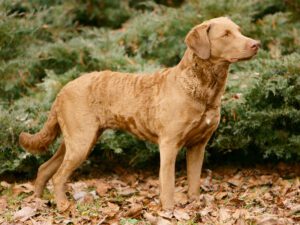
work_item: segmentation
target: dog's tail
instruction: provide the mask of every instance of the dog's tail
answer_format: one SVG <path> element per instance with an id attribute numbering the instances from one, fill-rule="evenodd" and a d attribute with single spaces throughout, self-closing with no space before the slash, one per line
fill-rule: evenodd
<path id="1" fill-rule="evenodd" d="M 22 132 L 19 137 L 19 142 L 22 147 L 29 152 L 33 154 L 37 154 L 42 153 L 48 150 L 48 146 L 52 143 L 57 136 L 60 130 L 60 129 L 57 118 L 56 107 L 56 103 L 55 101 L 51 109 L 50 114 L 46 122 L 43 127 L 38 133 L 34 134 L 33 135 L 25 132 Z"/>

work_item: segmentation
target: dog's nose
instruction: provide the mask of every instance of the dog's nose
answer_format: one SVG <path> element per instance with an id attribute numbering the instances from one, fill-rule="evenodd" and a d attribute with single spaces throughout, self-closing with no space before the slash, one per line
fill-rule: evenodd
<path id="1" fill-rule="evenodd" d="M 261 46 L 260 42 L 255 40 L 251 42 L 250 47 L 251 49 L 257 51 Z"/>

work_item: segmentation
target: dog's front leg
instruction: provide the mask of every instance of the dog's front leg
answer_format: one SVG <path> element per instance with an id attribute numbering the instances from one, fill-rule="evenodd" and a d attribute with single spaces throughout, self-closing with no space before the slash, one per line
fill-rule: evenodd
<path id="1" fill-rule="evenodd" d="M 163 210 L 164 209 L 172 209 L 174 206 L 174 200 L 175 178 L 175 164 L 176 158 L 178 151 L 179 148 L 175 145 L 166 141 L 162 141 L 159 145 L 160 151 L 160 170 L 159 174 L 160 186 L 160 198 Z"/>
<path id="2" fill-rule="evenodd" d="M 201 143 L 187 149 L 187 158 L 186 156 L 187 161 L 187 168 L 188 188 L 188 196 L 192 199 L 193 199 L 197 198 L 199 194 L 200 184 L 200 179 L 203 161 L 204 159 L 204 154 L 205 150 L 206 142 L 205 143 Z"/>

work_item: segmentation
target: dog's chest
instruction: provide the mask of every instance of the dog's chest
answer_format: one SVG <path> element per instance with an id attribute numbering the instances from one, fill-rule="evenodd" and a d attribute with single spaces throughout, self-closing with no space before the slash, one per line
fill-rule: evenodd
<path id="1" fill-rule="evenodd" d="M 184 132 L 183 133 L 181 142 L 182 141 L 183 142 L 185 146 L 191 146 L 196 144 L 199 143 L 207 142 L 213 133 L 217 128 L 219 124 L 220 118 L 220 109 L 219 107 L 214 109 L 209 109 L 204 112 L 201 117 L 190 121 L 188 127 L 187 125 Z"/>

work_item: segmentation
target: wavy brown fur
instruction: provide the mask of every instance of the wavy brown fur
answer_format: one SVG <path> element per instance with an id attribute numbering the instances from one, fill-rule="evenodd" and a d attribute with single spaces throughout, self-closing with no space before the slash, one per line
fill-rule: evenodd
<path id="1" fill-rule="evenodd" d="M 26 132 L 22 132 L 19 137 L 19 142 L 22 147 L 29 152 L 33 154 L 39 154 L 44 152 L 48 150 L 48 147 L 53 141 L 57 136 L 60 129 L 58 124 L 56 112 L 56 104 L 53 104 L 49 117 L 44 126 L 38 133 L 34 134 L 30 134 Z"/>

